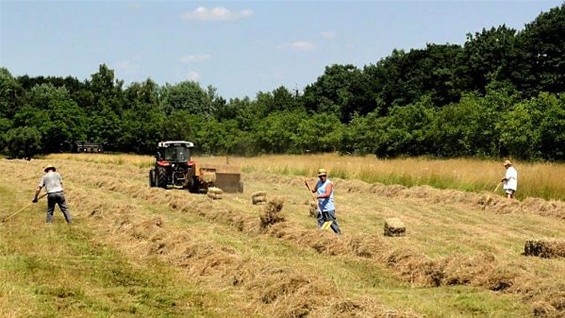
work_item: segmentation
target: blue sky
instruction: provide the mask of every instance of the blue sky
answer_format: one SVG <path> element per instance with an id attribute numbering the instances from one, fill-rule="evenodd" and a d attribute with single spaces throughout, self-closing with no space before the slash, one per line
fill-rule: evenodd
<path id="1" fill-rule="evenodd" d="M 467 34 L 502 25 L 521 30 L 541 13 L 560 5 L 562 1 L 533 0 L 529 1 L 255 1 L 14 1 L 0 0 L 0 65 L 7 68 L 14 76 L 72 76 L 82 80 L 89 79 L 103 62 L 114 70 L 116 78 L 124 80 L 126 85 L 151 78 L 160 85 L 178 83 L 185 80 L 196 80 L 204 87 L 211 85 L 217 89 L 218 94 L 228 99 L 247 96 L 254 98 L 259 91 L 269 92 L 281 86 L 302 91 L 306 85 L 314 83 L 329 64 L 353 64 L 360 68 L 372 64 L 389 55 L 393 49 L 423 48 L 427 43 L 446 44 L 464 44 Z"/>

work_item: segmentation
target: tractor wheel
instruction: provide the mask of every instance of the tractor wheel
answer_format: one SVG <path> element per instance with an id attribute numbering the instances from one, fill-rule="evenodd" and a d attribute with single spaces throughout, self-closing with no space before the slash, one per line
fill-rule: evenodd
<path id="1" fill-rule="evenodd" d="M 156 185 L 155 173 L 155 169 L 151 169 L 149 172 L 149 186 L 151 187 L 155 187 Z"/>
<path id="2" fill-rule="evenodd" d="M 157 179 L 156 178 L 157 184 L 157 186 L 163 188 L 167 189 L 167 173 L 166 168 L 162 167 L 157 167 L 156 173 Z"/>
<path id="3" fill-rule="evenodd" d="M 201 186 L 201 184 L 198 178 L 196 177 L 192 177 L 189 187 L 189 192 L 194 193 L 198 193 Z"/>

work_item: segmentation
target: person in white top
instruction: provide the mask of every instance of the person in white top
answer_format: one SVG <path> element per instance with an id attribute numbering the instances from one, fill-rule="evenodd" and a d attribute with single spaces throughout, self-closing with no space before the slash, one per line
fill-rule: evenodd
<path id="1" fill-rule="evenodd" d="M 500 181 L 503 183 L 503 188 L 505 191 L 506 195 L 508 199 L 513 199 L 516 191 L 517 189 L 517 181 L 518 175 L 517 171 L 513 166 L 512 162 L 509 160 L 505 160 L 504 164 L 503 164 L 506 169 L 505 177 Z"/>
<path id="2" fill-rule="evenodd" d="M 47 165 L 44 169 L 45 174 L 42 177 L 35 192 L 35 196 L 32 202 L 37 204 L 38 200 L 38 195 L 44 187 L 47 193 L 48 203 L 46 221 L 48 223 L 53 223 L 53 215 L 56 203 L 58 205 L 62 212 L 67 223 L 71 224 L 72 218 L 65 199 L 63 188 L 63 183 L 61 175 L 58 173 L 53 165 Z"/>

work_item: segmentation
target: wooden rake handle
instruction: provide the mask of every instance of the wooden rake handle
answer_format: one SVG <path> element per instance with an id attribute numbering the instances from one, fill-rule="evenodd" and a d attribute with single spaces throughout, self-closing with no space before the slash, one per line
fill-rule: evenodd
<path id="1" fill-rule="evenodd" d="M 306 179 L 304 182 L 306 187 L 308 188 L 309 192 L 312 197 L 312 198 L 316 203 L 317 201 L 318 200 L 316 196 L 313 192 L 308 182 L 307 181 Z"/>
<path id="2" fill-rule="evenodd" d="M 31 203 L 24 207 L 19 210 L 11 215 L 3 219 L 2 222 L 3 223 L 5 222 L 16 215 L 29 207 L 34 204 L 36 203 L 34 202 Z M 46 196 L 48 194 L 46 193 L 38 197 L 38 200 Z"/>

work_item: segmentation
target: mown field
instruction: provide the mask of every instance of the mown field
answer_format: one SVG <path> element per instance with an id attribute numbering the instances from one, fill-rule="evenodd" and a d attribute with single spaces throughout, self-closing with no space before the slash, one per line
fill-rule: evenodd
<path id="1" fill-rule="evenodd" d="M 522 256 L 525 240 L 540 238 L 562 238 L 565 228 L 565 204 L 561 201 L 549 201 L 531 196 L 512 201 L 480 188 L 465 191 L 419 186 L 386 185 L 367 181 L 368 175 L 358 159 L 327 167 L 336 186 L 337 215 L 344 234 L 339 236 L 315 229 L 315 220 L 309 214 L 309 196 L 303 185 L 304 175 L 313 175 L 316 168 L 328 158 L 311 157 L 285 166 L 273 158 L 230 158 L 230 163 L 244 167 L 245 193 L 225 194 L 221 201 L 183 191 L 148 188 L 147 171 L 152 158 L 136 156 L 96 156 L 58 155 L 42 160 L 0 160 L 0 172 L 4 181 L 0 186 L 0 199 L 3 203 L 0 217 L 4 218 L 28 205 L 45 163 L 53 163 L 64 176 L 67 197 L 75 222 L 68 227 L 58 209 L 54 225 L 45 225 L 45 199 L 0 224 L 0 317 L 422 317 L 561 317 L 565 315 L 565 260 Z M 282 221 L 262 228 L 260 218 L 266 207 L 251 205 L 251 192 L 266 191 L 269 199 L 283 199 Z M 406 237 L 383 237 L 384 220 L 389 217 L 399 217 L 407 227 Z M 504 171 L 497 165 L 492 170 L 493 190 Z M 488 177 L 490 169 L 469 175 Z M 465 179 L 466 172 L 453 177 L 473 184 Z M 201 158 L 210 161 L 225 161 L 225 158 Z M 528 171 L 527 165 L 517 166 L 519 172 Z M 428 169 L 448 170 L 435 168 L 435 161 Z"/>

